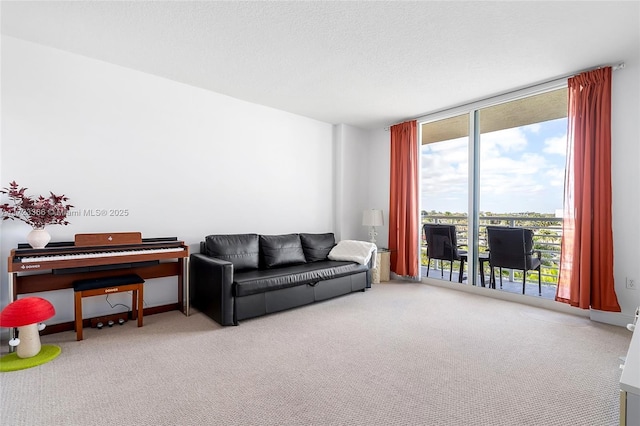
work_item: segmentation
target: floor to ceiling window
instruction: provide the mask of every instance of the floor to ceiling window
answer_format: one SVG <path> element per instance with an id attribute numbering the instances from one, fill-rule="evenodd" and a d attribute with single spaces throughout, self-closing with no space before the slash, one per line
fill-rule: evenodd
<path id="1" fill-rule="evenodd" d="M 566 142 L 567 87 L 557 83 L 554 88 L 490 102 L 447 116 L 426 117 L 421 126 L 422 179 L 421 184 L 421 224 L 453 225 L 455 243 L 451 250 L 435 250 L 436 243 L 429 249 L 426 232 L 422 232 L 422 276 L 477 285 L 491 285 L 488 257 L 487 226 L 493 226 L 528 229 L 533 233 L 533 248 L 540 257 L 540 278 L 543 298 L 554 298 L 559 265 L 561 232 L 561 217 L 559 213 L 562 209 Z M 522 294 L 525 279 L 526 294 L 538 296 L 538 272 L 506 268 L 495 268 L 493 284 L 497 288 Z M 476 270 L 477 274 L 469 274 L 469 270 Z"/>
<path id="2" fill-rule="evenodd" d="M 444 278 L 444 268 L 449 268 L 449 273 L 455 269 L 459 278 L 461 258 L 467 250 L 467 238 L 468 195 L 469 178 L 468 174 L 469 128 L 469 117 L 467 113 L 457 116 L 422 124 L 421 139 L 421 219 L 422 223 L 421 242 L 421 265 L 428 266 L 423 275 L 427 274 L 428 269 L 429 276 Z M 424 224 L 452 225 L 451 237 L 455 239 L 450 250 L 442 250 L 438 253 L 428 249 L 427 240 L 430 229 Z"/>

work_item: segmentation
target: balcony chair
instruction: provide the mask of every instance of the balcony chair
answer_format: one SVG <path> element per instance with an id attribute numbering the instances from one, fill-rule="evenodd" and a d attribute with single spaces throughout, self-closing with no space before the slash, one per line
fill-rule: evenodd
<path id="1" fill-rule="evenodd" d="M 489 264 L 491 272 L 491 283 L 493 288 L 495 288 L 495 279 L 494 268 L 498 266 L 500 274 L 500 286 L 502 289 L 502 268 L 521 270 L 523 271 L 523 285 L 522 294 L 525 294 L 525 290 L 527 271 L 535 269 L 538 273 L 538 279 L 539 295 L 541 295 L 541 252 L 538 250 L 533 250 L 533 231 L 529 229 L 509 227 L 487 226 L 487 236 L 489 255 Z"/>
<path id="2" fill-rule="evenodd" d="M 431 259 L 445 260 L 450 262 L 450 275 L 449 280 L 452 280 L 453 261 L 460 261 L 459 277 L 458 282 L 462 284 L 464 267 L 464 263 L 467 259 L 467 251 L 461 250 L 457 247 L 456 230 L 455 225 L 435 224 L 423 224 L 423 230 L 427 246 L 427 255 L 428 259 L 427 270 L 427 278 L 429 273 Z M 441 271 L 442 278 L 444 278 L 444 267 Z"/>

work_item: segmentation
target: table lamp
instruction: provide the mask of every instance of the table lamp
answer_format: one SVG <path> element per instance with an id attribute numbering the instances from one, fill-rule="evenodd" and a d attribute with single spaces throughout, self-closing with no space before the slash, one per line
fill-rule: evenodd
<path id="1" fill-rule="evenodd" d="M 363 214 L 362 225 L 370 227 L 369 234 L 371 243 L 376 243 L 376 235 L 377 237 L 376 227 L 383 226 L 383 214 L 382 210 L 374 209 L 370 209 L 368 210 L 364 210 Z"/>

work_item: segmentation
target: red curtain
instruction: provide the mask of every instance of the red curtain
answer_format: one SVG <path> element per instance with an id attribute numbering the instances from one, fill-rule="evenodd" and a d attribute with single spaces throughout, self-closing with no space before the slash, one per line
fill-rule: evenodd
<path id="1" fill-rule="evenodd" d="M 403 276 L 418 277 L 418 240 L 419 236 L 418 199 L 418 162 L 417 123 L 416 120 L 391 126 L 390 181 L 389 236 L 389 245 L 391 261 L 391 270 L 397 274 Z"/>
<path id="2" fill-rule="evenodd" d="M 597 310 L 617 312 L 621 310 L 614 290 L 613 261 L 611 165 L 611 66 L 576 75 L 568 80 L 568 141 L 563 226 L 559 283 L 557 289 L 556 300 L 584 309 L 592 308 Z"/>

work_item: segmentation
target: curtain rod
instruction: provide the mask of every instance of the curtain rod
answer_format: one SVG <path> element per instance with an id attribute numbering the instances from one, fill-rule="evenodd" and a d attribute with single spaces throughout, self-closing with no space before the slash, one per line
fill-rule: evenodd
<path id="1" fill-rule="evenodd" d="M 613 65 L 602 65 L 579 71 L 568 74 L 545 81 L 534 84 L 533 85 L 505 92 L 485 98 L 476 100 L 465 104 L 461 104 L 453 107 L 442 110 L 438 110 L 401 121 L 395 124 L 400 124 L 406 122 L 406 121 L 417 120 L 428 115 L 439 113 L 444 113 L 449 110 L 453 110 L 482 101 L 487 101 L 491 99 L 510 94 L 522 90 L 535 88 L 535 87 L 549 84 L 570 78 L 581 73 L 603 68 L 610 66 L 614 72 L 615 71 L 626 68 L 625 62 L 620 62 Z M 394 125 L 384 126 L 384 131 L 390 131 L 390 127 Z"/>

